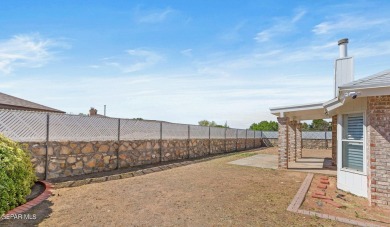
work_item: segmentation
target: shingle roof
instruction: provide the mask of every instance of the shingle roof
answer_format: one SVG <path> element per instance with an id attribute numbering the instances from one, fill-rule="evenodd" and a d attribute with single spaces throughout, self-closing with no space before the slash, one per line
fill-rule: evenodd
<path id="1" fill-rule="evenodd" d="M 13 109 L 20 109 L 38 111 L 51 112 L 66 113 L 63 111 L 59 110 L 49 107 L 42 105 L 29 101 L 6 94 L 0 92 L 0 108 Z"/>
<path id="2" fill-rule="evenodd" d="M 345 84 L 339 87 L 341 89 L 360 88 L 367 88 L 386 87 L 390 87 L 390 70 L 386 70 L 386 71 L 381 72 L 364 78 Z"/>

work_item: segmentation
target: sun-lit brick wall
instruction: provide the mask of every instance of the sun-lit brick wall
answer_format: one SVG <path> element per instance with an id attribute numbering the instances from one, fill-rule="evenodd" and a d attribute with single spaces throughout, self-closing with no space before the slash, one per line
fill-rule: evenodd
<path id="1" fill-rule="evenodd" d="M 333 116 L 332 117 L 332 150 L 332 165 L 335 166 L 337 165 L 337 115 Z"/>
<path id="2" fill-rule="evenodd" d="M 369 175 L 371 194 L 371 204 L 388 208 L 390 208 L 390 96 L 377 96 L 368 98 L 368 108 L 367 112 L 369 146 L 370 153 L 369 154 Z"/>

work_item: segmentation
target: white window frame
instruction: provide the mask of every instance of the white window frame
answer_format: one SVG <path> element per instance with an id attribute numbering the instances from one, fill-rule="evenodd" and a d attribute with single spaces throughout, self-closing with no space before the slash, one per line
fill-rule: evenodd
<path id="1" fill-rule="evenodd" d="M 337 143 L 337 149 L 339 154 L 338 157 L 338 165 L 340 170 L 347 172 L 355 173 L 361 175 L 367 175 L 367 161 L 366 152 L 367 124 L 366 113 L 361 111 L 353 111 L 355 112 L 351 112 L 340 114 L 338 115 L 337 138 L 338 142 Z M 343 142 L 345 141 L 352 142 L 356 142 L 363 143 L 363 171 L 353 170 L 354 169 L 344 168 L 343 165 Z M 344 115 L 352 115 L 354 114 L 362 114 L 363 116 L 363 139 L 361 140 L 347 140 L 343 138 L 344 132 Z"/>

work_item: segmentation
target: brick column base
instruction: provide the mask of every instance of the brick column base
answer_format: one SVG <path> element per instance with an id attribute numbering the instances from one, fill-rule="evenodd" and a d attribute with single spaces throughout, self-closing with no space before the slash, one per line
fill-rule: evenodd
<path id="1" fill-rule="evenodd" d="M 279 124 L 278 135 L 278 144 L 279 142 L 278 151 L 278 168 L 281 169 L 287 169 L 288 167 L 288 153 L 289 143 L 288 132 L 289 118 L 287 117 L 281 117 L 277 118 Z"/>
<path id="2" fill-rule="evenodd" d="M 289 161 L 296 161 L 296 129 L 297 121 L 293 120 L 295 121 L 290 121 L 288 127 L 288 135 L 289 143 L 288 143 L 289 148 L 288 153 L 289 153 L 288 158 Z"/>
<path id="3" fill-rule="evenodd" d="M 302 158 L 302 123 L 298 123 L 296 127 L 296 157 L 298 158 Z"/>
<path id="4" fill-rule="evenodd" d="M 335 166 L 337 165 L 337 115 L 333 116 L 332 117 L 332 165 Z"/>

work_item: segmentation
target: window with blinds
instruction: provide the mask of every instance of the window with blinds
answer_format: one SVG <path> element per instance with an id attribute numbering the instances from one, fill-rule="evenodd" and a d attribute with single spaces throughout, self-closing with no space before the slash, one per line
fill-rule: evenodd
<path id="1" fill-rule="evenodd" d="M 343 120 L 344 127 L 343 128 L 342 151 L 343 160 L 342 161 L 343 168 L 345 168 L 359 171 L 363 171 L 363 137 L 364 133 L 363 132 L 364 128 L 363 119 L 363 114 L 352 114 L 348 115 L 344 115 Z"/>

